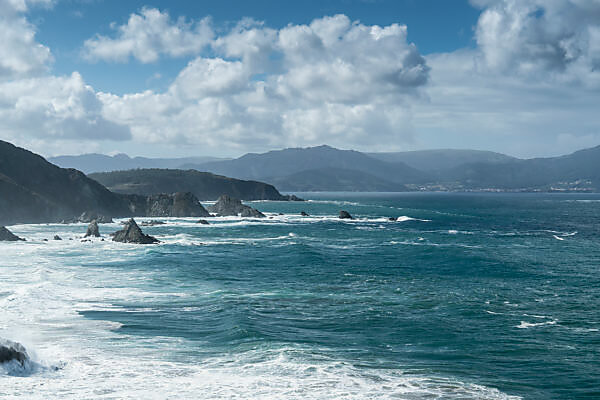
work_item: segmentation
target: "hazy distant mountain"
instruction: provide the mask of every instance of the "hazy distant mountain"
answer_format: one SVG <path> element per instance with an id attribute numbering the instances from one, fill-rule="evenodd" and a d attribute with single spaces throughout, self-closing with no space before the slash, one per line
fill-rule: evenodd
<path id="1" fill-rule="evenodd" d="M 288 177 L 301 172 L 318 169 L 322 170 L 331 169 L 357 171 L 372 175 L 380 179 L 397 183 L 420 181 L 426 178 L 427 174 L 410 167 L 401 162 L 385 162 L 353 150 L 340 150 L 325 145 L 311 148 L 293 148 L 258 154 L 251 153 L 233 160 L 213 162 L 201 164 L 187 164 L 186 168 L 192 168 L 202 171 L 206 171 L 242 179 L 253 179 L 264 180 L 268 179 Z M 335 179 L 329 183 L 335 185 Z"/>
<path id="2" fill-rule="evenodd" d="M 120 171 L 90 174 L 89 176 L 109 188 L 113 192 L 125 194 L 136 194 L 149 195 L 161 193 L 190 192 L 201 200 L 216 200 L 221 194 L 244 200 L 288 200 L 285 196 L 281 195 L 277 189 L 271 185 L 261 182 L 240 180 L 193 170 L 159 169 L 135 169 L 137 170 Z"/>
<path id="3" fill-rule="evenodd" d="M 466 188 L 535 189 L 548 190 L 552 188 L 586 188 L 598 190 L 600 186 L 600 146 L 578 151 L 569 155 L 557 157 L 522 160 L 515 159 L 507 162 L 499 163 L 472 163 L 462 165 L 447 171 L 438 178 L 440 180 L 461 182 Z"/>
<path id="4" fill-rule="evenodd" d="M 227 160 L 223 158 L 209 157 L 166 158 L 154 158 L 136 157 L 132 158 L 124 154 L 120 154 L 113 156 L 98 154 L 85 154 L 74 156 L 60 156 L 48 158 L 49 161 L 63 168 L 75 168 L 87 174 L 95 172 L 104 172 L 126 170 L 140 168 L 181 168 L 184 164 L 197 163 L 203 163 L 212 161 Z"/>
<path id="5" fill-rule="evenodd" d="M 277 186 L 280 190 L 292 192 L 296 191 L 362 191 L 387 192 L 408 191 L 407 187 L 402 184 L 388 181 L 364 172 L 353 170 L 334 168 L 322 168 L 303 171 L 283 177 L 271 178 L 266 180 Z"/>
<path id="6" fill-rule="evenodd" d="M 600 147 L 583 150 L 565 156 L 524 160 L 493 152 L 469 150 L 435 150 L 389 153 L 362 153 L 357 151 L 336 149 L 328 146 L 319 146 L 308 148 L 292 148 L 259 154 L 251 153 L 236 159 L 184 164 L 178 167 L 205 171 L 240 179 L 255 180 L 270 183 L 285 191 L 390 191 L 413 190 L 472 190 L 487 189 L 510 190 L 596 190 L 600 188 Z M 126 164 L 117 164 L 116 161 L 131 162 L 136 160 L 156 164 L 182 161 L 186 159 L 149 159 L 118 156 L 108 157 L 115 169 L 133 168 Z M 107 162 L 105 156 L 97 156 L 100 164 Z"/>
<path id="7" fill-rule="evenodd" d="M 449 149 L 438 149 L 436 150 L 430 150 L 399 152 L 381 153 L 365 153 L 370 156 L 386 162 L 402 162 L 413 168 L 425 171 L 445 170 L 457 167 L 462 164 L 481 163 L 499 163 L 512 161 L 517 159 L 500 153 L 488 151 L 471 150 Z"/>

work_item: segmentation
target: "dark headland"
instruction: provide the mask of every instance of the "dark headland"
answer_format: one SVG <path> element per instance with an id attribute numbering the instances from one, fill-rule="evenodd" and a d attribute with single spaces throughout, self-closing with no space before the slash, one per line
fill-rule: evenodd
<path id="1" fill-rule="evenodd" d="M 216 198 L 221 195 L 232 193 L 234 197 L 246 200 L 289 200 L 293 198 L 280 194 L 273 186 L 260 182 L 243 181 L 207 174 L 199 174 L 194 171 L 162 170 L 150 170 L 147 185 L 138 192 L 134 190 L 122 194 L 110 190 L 102 184 L 75 169 L 61 168 L 47 161 L 43 157 L 4 141 L 0 141 L 0 226 L 22 223 L 89 222 L 95 220 L 99 223 L 112 221 L 112 218 L 127 217 L 207 217 L 211 214 L 200 204 L 199 197 L 206 199 Z M 155 184 L 155 191 L 148 188 L 153 180 Z M 178 182 L 172 175 L 183 177 Z M 168 187 L 165 182 L 171 182 L 174 186 Z M 139 174 L 145 174 L 144 170 L 138 170 Z"/>

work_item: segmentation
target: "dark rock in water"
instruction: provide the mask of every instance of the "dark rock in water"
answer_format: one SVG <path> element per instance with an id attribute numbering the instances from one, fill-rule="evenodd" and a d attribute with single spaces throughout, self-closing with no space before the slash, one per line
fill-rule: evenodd
<path id="1" fill-rule="evenodd" d="M 53 238 L 53 240 L 59 241 L 63 239 L 58 235 L 55 235 Z"/>
<path id="2" fill-rule="evenodd" d="M 393 217 L 389 217 L 388 220 L 391 221 L 397 221 L 397 219 Z"/>
<path id="3" fill-rule="evenodd" d="M 281 213 L 278 213 L 279 216 L 282 216 L 286 214 L 279 212 Z"/>
<path id="4" fill-rule="evenodd" d="M 0 226 L 0 241 L 25 241 L 25 239 L 23 239 L 15 235 L 11 232 L 5 227 L 4 226 Z"/>
<path id="5" fill-rule="evenodd" d="M 4 339 L 0 338 L 0 364 L 12 361 L 14 360 L 18 362 L 23 366 L 26 361 L 30 359 L 25 348 L 19 343 Z"/>
<path id="6" fill-rule="evenodd" d="M 87 229 L 87 231 L 84 237 L 92 237 L 90 236 L 96 237 L 100 237 L 99 228 L 97 223 L 94 219 L 89 225 Z"/>
<path id="7" fill-rule="evenodd" d="M 113 241 L 118 242 L 126 243 L 147 244 L 152 244 L 160 242 L 155 237 L 150 236 L 143 233 L 133 218 L 131 218 L 122 230 L 115 232 L 113 237 Z"/>
<path id="8" fill-rule="evenodd" d="M 347 211 L 343 210 L 342 209 L 339 213 L 339 219 L 353 219 L 353 218 Z"/>
<path id="9" fill-rule="evenodd" d="M 44 242 L 48 242 L 48 239 L 43 239 Z"/>
<path id="10" fill-rule="evenodd" d="M 300 198 L 295 195 L 291 194 L 293 195 L 283 195 L 285 199 L 285 200 L 290 201 L 301 201 L 299 202 L 305 201 L 304 199 Z"/>
<path id="11" fill-rule="evenodd" d="M 86 211 L 79 216 L 78 221 L 78 222 L 87 223 L 92 223 L 90 222 L 95 221 L 98 223 L 113 223 L 112 217 L 107 216 L 103 215 L 90 211 Z"/>
<path id="12" fill-rule="evenodd" d="M 107 216 L 91 211 L 87 211 L 82 213 L 79 217 L 75 217 L 67 219 L 63 219 L 60 223 L 62 224 L 83 223 L 90 223 L 95 220 L 98 223 L 113 223 L 112 217 Z"/>
<path id="13" fill-rule="evenodd" d="M 151 217 L 209 217 L 210 215 L 206 209 L 201 205 L 197 197 L 190 192 L 179 192 L 171 195 L 167 194 L 160 194 L 148 196 L 146 200 L 145 210 L 146 209 L 145 215 Z"/>
<path id="14" fill-rule="evenodd" d="M 209 222 L 203 219 L 200 220 L 196 222 L 199 224 L 206 225 L 209 225 Z"/>
<path id="15" fill-rule="evenodd" d="M 150 221 L 144 221 L 139 225 L 144 226 L 149 226 L 164 225 L 165 223 L 166 222 L 156 220 L 152 220 Z"/>
<path id="16" fill-rule="evenodd" d="M 301 211 L 300 215 L 305 217 L 310 216 L 309 214 L 304 211 Z"/>
<path id="17" fill-rule="evenodd" d="M 246 205 L 242 204 L 241 200 L 237 199 L 231 197 L 226 195 L 222 195 L 215 204 L 209 207 L 209 211 L 215 213 L 220 216 L 237 216 L 246 217 L 263 218 L 266 216 L 259 211 L 253 208 Z"/>
<path id="18" fill-rule="evenodd" d="M 240 217 L 259 218 L 264 218 L 265 216 L 264 214 L 257 210 L 251 207 L 247 206 L 246 207 L 248 208 L 244 208 L 240 214 Z"/>

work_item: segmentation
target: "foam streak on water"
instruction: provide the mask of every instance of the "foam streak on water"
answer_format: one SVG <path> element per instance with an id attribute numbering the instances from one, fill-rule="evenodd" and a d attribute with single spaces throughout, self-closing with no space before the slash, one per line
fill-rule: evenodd
<path id="1" fill-rule="evenodd" d="M 0 243 L 0 336 L 25 344 L 31 356 L 31 363 L 0 366 L 0 398 L 57 399 L 105 398 L 110 399 L 343 399 L 514 399 L 593 398 L 599 378 L 600 280 L 600 252 L 597 202 L 595 197 L 472 195 L 311 195 L 310 203 L 258 202 L 253 205 L 266 212 L 267 219 L 209 218 L 210 225 L 200 225 L 192 218 L 162 218 L 167 224 L 143 228 L 162 241 L 158 246 L 141 246 L 113 243 L 107 234 L 120 228 L 118 223 L 99 226 L 104 238 L 81 242 L 86 225 L 25 225 L 10 227 L 13 232 L 29 240 L 24 243 Z M 351 221 L 337 219 L 341 207 L 357 217 Z M 57 233 L 63 241 L 49 241 Z"/>

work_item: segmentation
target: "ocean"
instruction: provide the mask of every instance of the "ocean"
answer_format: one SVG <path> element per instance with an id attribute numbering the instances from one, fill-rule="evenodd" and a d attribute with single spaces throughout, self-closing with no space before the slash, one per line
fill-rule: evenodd
<path id="1" fill-rule="evenodd" d="M 0 243 L 0 336 L 25 344 L 33 360 L 23 368 L 15 364 L 0 365 L 0 399 L 573 399 L 600 399 L 600 194 L 303 193 L 306 202 L 249 202 L 269 216 L 265 219 L 209 218 L 210 225 L 201 225 L 191 218 L 160 218 L 168 224 L 141 228 L 163 242 L 153 246 L 113 243 L 107 235 L 119 229 L 119 223 L 99 225 L 104 238 L 81 242 L 86 224 L 19 225 L 8 228 L 29 241 L 22 243 Z M 348 210 L 356 219 L 338 220 L 339 210 Z M 51 240 L 56 233 L 64 240 Z"/>

